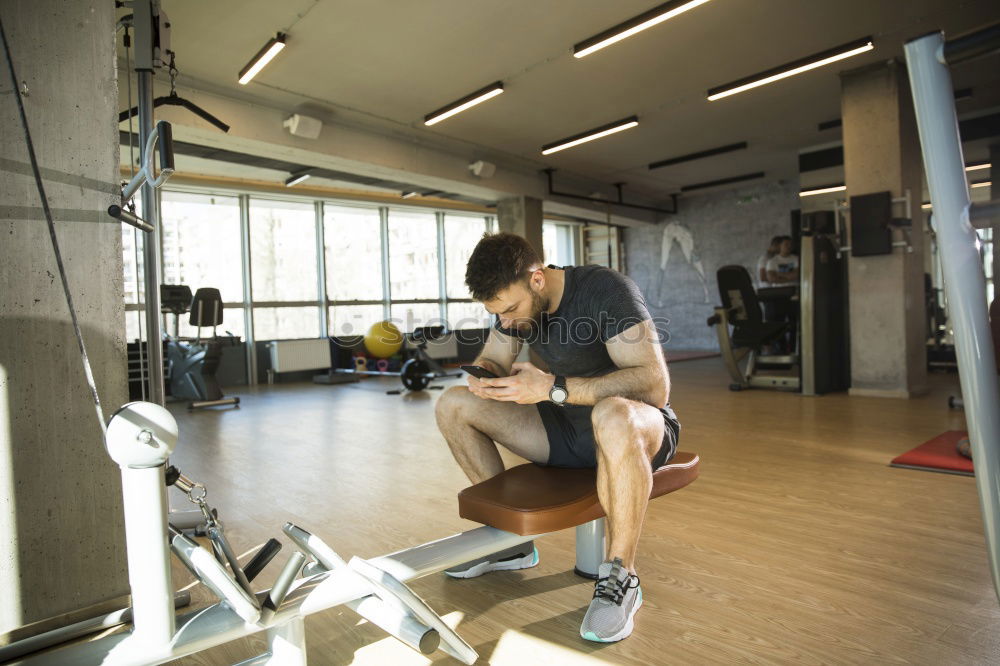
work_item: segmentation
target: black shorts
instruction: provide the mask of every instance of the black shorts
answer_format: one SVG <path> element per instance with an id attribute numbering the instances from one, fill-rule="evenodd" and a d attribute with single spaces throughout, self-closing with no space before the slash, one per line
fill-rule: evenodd
<path id="1" fill-rule="evenodd" d="M 535 404 L 546 431 L 550 448 L 548 466 L 576 468 L 593 468 L 597 466 L 596 445 L 591 416 L 594 407 L 568 404 L 560 406 L 547 401 Z M 673 458 L 677 451 L 680 425 L 673 411 L 668 407 L 660 409 L 664 420 L 664 433 L 661 447 L 652 460 L 652 468 L 655 470 Z"/>

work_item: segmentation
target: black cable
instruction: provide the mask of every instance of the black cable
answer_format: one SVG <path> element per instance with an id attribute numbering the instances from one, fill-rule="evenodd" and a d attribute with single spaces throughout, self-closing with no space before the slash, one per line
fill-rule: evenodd
<path id="1" fill-rule="evenodd" d="M 74 306 L 57 238 L 53 219 L 40 173 L 21 95 L 18 90 L 16 74 L 2 19 L 0 17 L 0 37 L 2 41 L 17 104 L 33 174 L 47 223 L 51 242 L 73 326 L 83 362 L 85 375 L 94 401 L 97 416 L 103 437 L 106 438 L 107 430 L 91 366 Z"/>

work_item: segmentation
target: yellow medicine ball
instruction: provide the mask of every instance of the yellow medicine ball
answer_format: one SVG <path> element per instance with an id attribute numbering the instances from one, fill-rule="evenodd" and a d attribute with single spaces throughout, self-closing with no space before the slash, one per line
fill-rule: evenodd
<path id="1" fill-rule="evenodd" d="M 389 321 L 376 322 L 371 326 L 364 338 L 364 346 L 372 356 L 378 358 L 387 358 L 397 353 L 403 344 L 403 336 L 397 327 Z"/>

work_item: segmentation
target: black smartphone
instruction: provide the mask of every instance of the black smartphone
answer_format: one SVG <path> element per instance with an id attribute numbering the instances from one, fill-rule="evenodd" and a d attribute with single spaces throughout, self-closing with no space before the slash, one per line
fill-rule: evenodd
<path id="1" fill-rule="evenodd" d="M 489 370 L 481 366 L 473 365 L 462 365 L 461 369 L 471 375 L 479 379 L 490 378 L 497 378 L 498 376 Z"/>

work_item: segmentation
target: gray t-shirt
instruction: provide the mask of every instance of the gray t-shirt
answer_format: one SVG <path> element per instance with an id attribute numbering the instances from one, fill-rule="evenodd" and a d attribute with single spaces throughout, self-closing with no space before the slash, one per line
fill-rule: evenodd
<path id="1" fill-rule="evenodd" d="M 614 270 L 598 265 L 564 267 L 565 282 L 563 294 L 557 310 L 550 315 L 542 312 L 541 325 L 528 334 L 519 334 L 503 328 L 497 319 L 494 328 L 507 335 L 521 337 L 548 365 L 553 374 L 571 377 L 591 377 L 605 375 L 617 369 L 606 348 L 606 342 L 638 323 L 651 319 L 643 298 L 636 284 L 628 277 Z"/>

